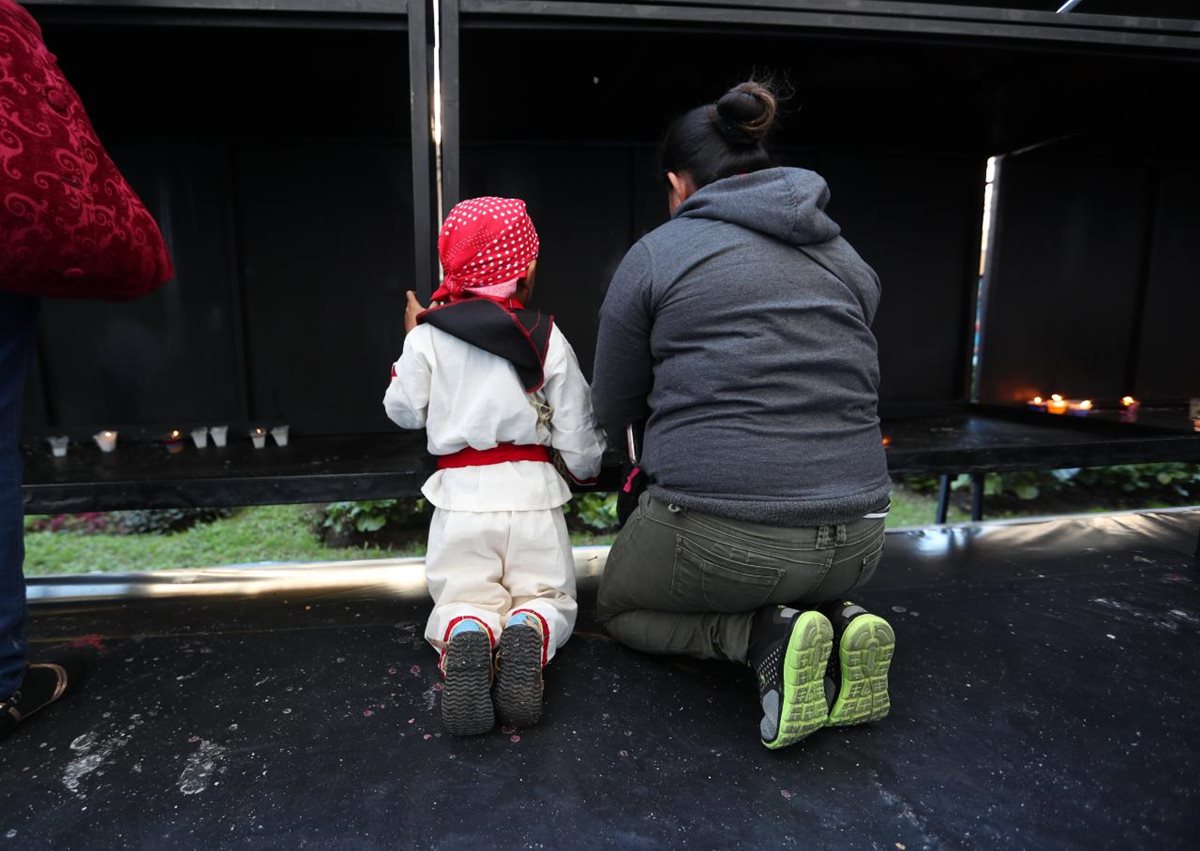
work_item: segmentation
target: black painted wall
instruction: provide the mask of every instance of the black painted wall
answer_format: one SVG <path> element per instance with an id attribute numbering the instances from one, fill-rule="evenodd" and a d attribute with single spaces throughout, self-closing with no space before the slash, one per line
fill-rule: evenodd
<path id="1" fill-rule="evenodd" d="M 58 25 L 45 27 L 47 41 L 79 92 L 109 151 L 159 221 L 172 252 L 178 274 L 161 292 L 136 302 L 45 301 L 39 355 L 28 397 L 26 421 L 28 434 L 67 433 L 83 436 L 101 427 L 157 431 L 190 424 L 287 423 L 306 433 L 391 430 L 379 406 L 391 363 L 401 351 L 403 291 L 413 283 L 412 170 L 409 143 L 407 48 L 404 32 L 329 31 Z"/>

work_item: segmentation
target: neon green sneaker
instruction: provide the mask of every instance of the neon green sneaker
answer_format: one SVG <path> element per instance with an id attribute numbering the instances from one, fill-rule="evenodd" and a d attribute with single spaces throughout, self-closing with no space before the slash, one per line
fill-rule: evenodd
<path id="1" fill-rule="evenodd" d="M 758 611 L 754 617 L 749 645 L 748 662 L 757 672 L 761 705 L 764 713 L 760 726 L 760 737 L 764 746 L 775 749 L 794 744 L 827 724 L 827 712 L 824 679 L 832 645 L 833 630 L 829 620 L 818 611 L 802 611 L 782 606 L 771 606 Z"/>
<path id="2" fill-rule="evenodd" d="M 834 629 L 836 651 L 829 660 L 828 677 L 831 681 L 828 717 L 828 726 L 846 726 L 872 722 L 883 718 L 890 712 L 890 697 L 888 689 L 888 675 L 895 648 L 895 636 L 892 627 L 882 618 L 849 601 L 842 601 L 825 608 Z"/>

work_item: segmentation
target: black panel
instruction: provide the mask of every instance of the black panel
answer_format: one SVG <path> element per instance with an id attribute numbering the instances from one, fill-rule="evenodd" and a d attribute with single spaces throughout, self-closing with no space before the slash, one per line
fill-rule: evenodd
<path id="1" fill-rule="evenodd" d="M 1153 239 L 1135 386 L 1132 392 L 1142 397 L 1173 399 L 1200 397 L 1200 324 L 1200 202 L 1200 166 L 1165 166 L 1158 175 Z"/>
<path id="2" fill-rule="evenodd" d="M 176 277 L 159 292 L 140 300 L 113 304 L 87 300 L 45 300 L 41 325 L 43 373 L 49 397 L 48 426 L 53 430 L 160 423 L 165 426 L 191 421 L 215 422 L 242 417 L 235 296 L 231 265 L 233 253 L 229 159 L 225 147 L 212 145 L 163 144 L 113 147 L 111 154 L 162 227 L 176 265 Z"/>
<path id="3" fill-rule="evenodd" d="M 1047 154 L 1005 159 L 1000 174 L 996 249 L 990 278 L 981 369 L 981 399 L 993 402 L 1020 402 L 1035 394 L 1061 393 L 1073 397 L 1119 397 L 1134 390 L 1126 386 L 1127 356 L 1136 327 L 1143 247 L 1146 234 L 1149 171 L 1146 166 L 1119 161 Z"/>
<path id="4" fill-rule="evenodd" d="M 402 350 L 404 291 L 412 285 L 407 272 L 413 268 L 410 157 L 407 147 L 345 143 L 335 144 L 292 144 L 240 148 L 237 163 L 246 345 L 250 367 L 251 415 L 266 422 L 286 422 L 305 430 L 352 432 L 392 430 L 380 406 L 391 366 Z"/>
<path id="5" fill-rule="evenodd" d="M 525 199 L 541 240 L 535 304 L 555 316 L 559 326 L 573 346 L 588 377 L 591 373 L 599 308 L 610 278 L 633 240 L 632 179 L 636 165 L 635 151 L 615 148 L 547 147 L 524 146 L 464 147 L 462 187 L 465 197 L 491 194 Z"/>
<path id="6" fill-rule="evenodd" d="M 968 157 L 940 157 L 869 155 L 824 151 L 817 154 L 816 166 L 831 185 L 830 215 L 842 226 L 843 234 L 880 275 L 884 295 L 873 328 L 879 344 L 882 379 L 880 394 L 882 404 L 945 401 L 965 398 L 974 294 L 978 267 L 984 162 Z"/>
<path id="7" fill-rule="evenodd" d="M 405 139 L 408 134 L 408 79 L 406 38 L 404 32 L 279 31 L 267 29 L 199 29 L 165 26 L 90 26 L 55 23 L 44 27 L 45 39 L 83 101 L 103 141 L 121 137 L 246 137 L 384 135 Z"/>

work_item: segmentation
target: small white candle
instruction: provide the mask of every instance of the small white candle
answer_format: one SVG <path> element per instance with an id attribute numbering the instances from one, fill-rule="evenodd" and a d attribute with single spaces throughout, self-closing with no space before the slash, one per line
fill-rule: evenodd
<path id="1" fill-rule="evenodd" d="M 277 445 L 283 447 L 288 446 L 289 434 L 289 425 L 281 425 L 271 429 L 271 435 Z"/>
<path id="2" fill-rule="evenodd" d="M 104 430 L 94 435 L 93 439 L 102 452 L 109 453 L 115 450 L 118 437 L 118 432 L 111 430 Z"/>
<path id="3" fill-rule="evenodd" d="M 253 444 L 256 449 L 261 449 L 265 447 L 266 437 L 266 433 L 264 429 L 260 427 L 256 427 L 251 429 L 249 433 L 252 440 Z"/>
<path id="4" fill-rule="evenodd" d="M 209 429 L 214 445 L 219 448 L 226 447 L 227 439 L 228 426 L 213 426 Z"/>
<path id="5" fill-rule="evenodd" d="M 53 436 L 48 438 L 53 457 L 59 458 L 66 457 L 69 443 L 69 437 L 65 436 Z"/>
<path id="6" fill-rule="evenodd" d="M 202 449 L 207 447 L 208 439 L 208 429 L 205 427 L 200 427 L 191 429 L 190 434 L 196 448 Z"/>

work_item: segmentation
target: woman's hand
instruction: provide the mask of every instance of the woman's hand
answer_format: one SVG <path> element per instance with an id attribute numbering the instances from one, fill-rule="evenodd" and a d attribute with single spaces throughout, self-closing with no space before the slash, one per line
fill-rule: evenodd
<path id="1" fill-rule="evenodd" d="M 414 291 L 410 290 L 406 292 L 406 306 L 404 316 L 404 329 L 406 334 L 412 331 L 417 326 L 417 316 L 425 310 L 418 300 Z"/>

